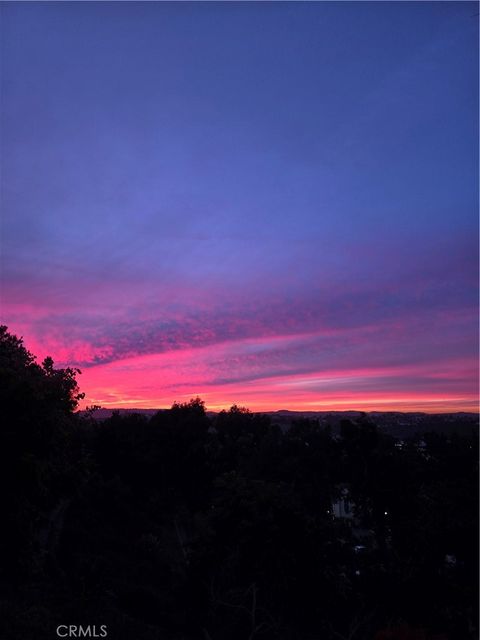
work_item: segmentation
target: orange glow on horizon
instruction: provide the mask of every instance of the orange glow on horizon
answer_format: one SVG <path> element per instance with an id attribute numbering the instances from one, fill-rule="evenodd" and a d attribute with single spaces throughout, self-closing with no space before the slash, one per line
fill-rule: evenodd
<path id="1" fill-rule="evenodd" d="M 168 409 L 175 401 L 184 402 L 197 395 L 204 400 L 208 410 L 217 411 L 230 408 L 234 404 L 246 407 L 255 412 L 284 410 L 299 411 L 394 411 L 436 413 L 457 412 L 479 412 L 478 398 L 473 389 L 466 393 L 460 388 L 458 393 L 436 391 L 376 390 L 375 386 L 401 374 L 408 375 L 427 376 L 440 382 L 446 378 L 450 383 L 457 378 L 463 383 L 463 377 L 471 378 L 470 362 L 449 362 L 442 371 L 432 372 L 428 366 L 357 369 L 315 372 L 266 377 L 238 382 L 219 383 L 211 378 L 211 373 L 203 364 L 206 348 L 137 357 L 85 369 L 79 384 L 87 396 L 81 406 L 99 405 L 105 408 Z"/>
<path id="2" fill-rule="evenodd" d="M 197 396 L 205 401 L 207 410 L 214 411 L 228 410 L 232 405 L 243 406 L 254 412 L 272 412 L 282 410 L 305 412 L 356 411 L 373 412 L 411 412 L 434 413 L 453 413 L 457 412 L 480 413 L 477 398 L 438 397 L 434 396 L 393 396 L 361 398 L 323 398 L 301 401 L 285 401 L 285 397 L 271 397 L 260 400 L 256 400 L 240 393 L 235 397 L 226 398 L 217 396 L 210 391 L 199 391 L 187 394 L 179 394 L 169 399 L 161 397 L 158 402 L 154 399 L 126 398 L 118 395 L 116 400 L 106 400 L 102 401 L 101 396 L 90 396 L 81 404 L 80 409 L 84 409 L 91 405 L 98 405 L 104 408 L 133 409 L 168 409 L 175 402 L 185 402 Z M 116 395 L 114 391 L 110 394 Z"/>

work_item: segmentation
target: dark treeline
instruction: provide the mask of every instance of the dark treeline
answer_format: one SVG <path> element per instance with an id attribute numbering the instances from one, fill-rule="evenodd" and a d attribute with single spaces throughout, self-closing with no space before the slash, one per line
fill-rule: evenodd
<path id="1" fill-rule="evenodd" d="M 50 358 L 39 365 L 20 340 L 0 328 L 2 522 L 1 529 L 0 637 L 5 640 L 39 640 L 55 638 L 59 624 L 107 625 L 109 638 L 116 640 L 463 640 L 477 638 L 478 496 L 478 431 L 466 436 L 427 433 L 401 444 L 364 419 L 342 422 L 339 435 L 311 420 L 299 420 L 288 430 L 281 430 L 270 418 L 236 407 L 210 418 L 199 398 L 152 416 L 116 414 L 101 423 L 75 412 L 80 395 L 74 369 L 55 369 Z"/>

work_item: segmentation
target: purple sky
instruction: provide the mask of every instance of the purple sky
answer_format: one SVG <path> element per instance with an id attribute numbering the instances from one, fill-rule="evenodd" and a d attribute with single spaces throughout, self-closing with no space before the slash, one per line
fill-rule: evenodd
<path id="1" fill-rule="evenodd" d="M 2 3 L 2 220 L 1 285 L 2 319 L 39 356 L 50 354 L 58 364 L 80 365 L 86 401 L 107 406 L 162 406 L 200 394 L 212 409 L 236 402 L 254 408 L 396 408 L 434 410 L 477 409 L 478 219 L 478 6 L 475 2 L 239 3 L 7 3 Z"/>

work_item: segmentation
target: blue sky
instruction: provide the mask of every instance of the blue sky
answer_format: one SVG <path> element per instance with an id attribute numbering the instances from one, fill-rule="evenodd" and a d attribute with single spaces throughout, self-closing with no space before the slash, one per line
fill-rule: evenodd
<path id="1" fill-rule="evenodd" d="M 2 303 L 4 320 L 41 354 L 46 348 L 58 362 L 82 365 L 86 390 L 98 402 L 156 404 L 198 392 L 219 406 L 243 391 L 248 405 L 253 391 L 228 386 L 240 378 L 266 387 L 258 407 L 274 403 L 278 393 L 267 381 L 287 374 L 295 381 L 333 371 L 343 390 L 347 379 L 342 372 L 362 370 L 361 397 L 375 399 L 380 379 L 390 376 L 392 403 L 417 397 L 421 370 L 422 404 L 470 407 L 476 396 L 478 220 L 478 6 L 469 2 L 173 3 L 2 3 Z M 175 383 L 176 364 L 165 364 L 171 383 L 160 373 L 132 394 L 126 380 L 110 369 L 111 397 L 96 384 L 100 369 L 140 357 L 134 384 L 142 380 L 141 358 L 166 358 L 185 357 L 185 376 Z M 303 397 L 291 397 L 291 407 L 321 405 L 334 392 L 305 385 Z M 441 384 L 430 378 L 444 370 Z M 352 387 L 352 403 L 361 400 Z"/>

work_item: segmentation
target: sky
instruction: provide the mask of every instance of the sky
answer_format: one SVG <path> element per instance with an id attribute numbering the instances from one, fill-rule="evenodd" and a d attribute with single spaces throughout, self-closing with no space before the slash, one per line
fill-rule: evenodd
<path id="1" fill-rule="evenodd" d="M 86 406 L 160 408 L 199 395 L 213 411 L 236 403 L 254 410 L 335 410 L 474 411 L 478 410 L 478 5 L 473 2 L 323 2 L 1 3 L 1 319 L 40 359 L 51 354 L 57 366 L 77 366 Z"/>

